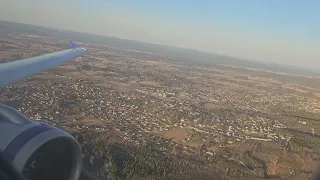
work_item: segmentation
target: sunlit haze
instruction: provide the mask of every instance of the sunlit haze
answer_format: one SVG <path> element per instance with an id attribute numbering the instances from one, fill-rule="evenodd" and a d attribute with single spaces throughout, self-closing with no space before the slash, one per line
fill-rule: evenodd
<path id="1" fill-rule="evenodd" d="M 125 1 L 116 0 L 10 0 L 2 0 L 0 11 L 0 19 L 31 24 L 47 26 L 120 38 L 193 49 L 238 57 L 266 62 L 270 62 L 315 68 L 320 65 L 320 20 L 320 1 L 310 0 L 303 1 L 299 0 L 247 0 L 243 1 L 231 0 L 222 1 L 218 0 L 203 1 L 179 0 L 174 1 L 170 0 L 148 1 L 144 0 L 136 1 L 129 0 Z"/>

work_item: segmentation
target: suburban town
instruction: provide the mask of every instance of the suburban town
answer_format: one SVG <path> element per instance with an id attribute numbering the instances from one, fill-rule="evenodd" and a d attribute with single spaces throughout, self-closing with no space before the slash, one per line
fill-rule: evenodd
<path id="1" fill-rule="evenodd" d="M 286 83 L 281 80 L 283 74 L 275 72 L 223 65 L 202 66 L 195 63 L 166 59 L 165 55 L 143 52 L 127 49 L 120 49 L 105 45 L 82 42 L 77 43 L 88 50 L 88 54 L 64 65 L 34 76 L 22 82 L 5 87 L 0 92 L 0 101 L 19 110 L 32 120 L 43 122 L 67 130 L 106 132 L 113 132 L 125 142 L 144 147 L 150 146 L 165 154 L 173 154 L 172 147 L 180 147 L 174 152 L 192 156 L 200 152 L 209 158 L 221 153 L 228 149 L 237 153 L 244 152 L 251 148 L 250 143 L 266 146 L 270 144 L 281 154 L 295 153 L 299 152 L 295 133 L 303 132 L 316 139 L 320 132 L 320 121 L 316 118 L 320 111 L 320 89 L 299 83 Z M 35 56 L 68 48 L 68 43 L 67 39 L 26 34 L 10 34 L 1 37 L 1 50 L 0 59 L 1 63 Z M 284 168 L 282 164 L 272 164 L 273 161 L 280 162 L 281 156 L 270 155 L 266 152 L 261 158 L 267 162 L 269 175 L 280 175 L 287 174 L 298 168 Z M 308 163 L 302 161 L 302 155 L 299 159 L 299 169 L 305 169 L 308 177 L 312 174 L 310 164 L 317 164 L 313 159 Z M 236 158 L 225 155 L 220 155 L 231 161 Z M 301 147 L 301 151 L 308 152 L 313 149 Z M 293 79 L 295 75 L 286 74 Z M 238 160 L 240 164 L 246 164 Z"/>

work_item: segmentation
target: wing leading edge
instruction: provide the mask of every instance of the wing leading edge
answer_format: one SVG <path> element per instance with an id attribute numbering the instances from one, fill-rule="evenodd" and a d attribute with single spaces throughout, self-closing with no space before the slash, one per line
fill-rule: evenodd
<path id="1" fill-rule="evenodd" d="M 83 48 L 79 48 L 75 43 L 71 42 L 72 49 L 65 50 L 36 57 L 0 64 L 0 87 L 2 87 L 12 83 L 23 79 L 41 72 L 52 68 L 83 55 L 87 53 L 87 50 Z"/>

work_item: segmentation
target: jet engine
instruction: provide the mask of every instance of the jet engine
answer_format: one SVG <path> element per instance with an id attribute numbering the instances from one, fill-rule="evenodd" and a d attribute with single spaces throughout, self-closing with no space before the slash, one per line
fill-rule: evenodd
<path id="1" fill-rule="evenodd" d="M 15 170 L 28 180 L 55 180 L 59 179 L 78 180 L 82 170 L 82 152 L 79 144 L 71 135 L 64 131 L 46 124 L 31 120 L 15 109 L 0 103 L 0 149 L 3 153 L 3 155 L 7 161 L 11 163 Z"/>

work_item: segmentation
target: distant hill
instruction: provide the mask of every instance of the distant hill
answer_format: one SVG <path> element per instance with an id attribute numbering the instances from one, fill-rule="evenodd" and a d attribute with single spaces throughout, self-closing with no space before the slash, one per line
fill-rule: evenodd
<path id="1" fill-rule="evenodd" d="M 87 33 L 70 31 L 53 28 L 39 26 L 19 23 L 4 21 L 0 21 L 0 35 L 11 33 L 25 33 L 62 38 L 71 39 L 75 41 L 79 41 L 97 44 L 101 44 L 121 49 L 128 49 L 132 50 L 148 52 L 160 55 L 171 60 L 179 60 L 194 63 L 201 65 L 217 65 L 219 64 L 258 69 L 280 72 L 284 72 L 292 74 L 296 74 L 320 77 L 320 71 L 312 69 L 302 68 L 291 66 L 281 65 L 277 64 L 265 63 L 255 61 L 245 60 L 223 55 L 221 55 L 193 50 L 174 47 L 136 41 L 128 40 L 112 37 L 96 35 L 91 34 Z"/>

